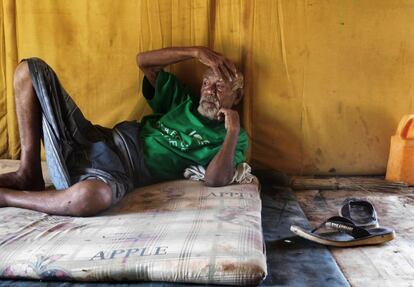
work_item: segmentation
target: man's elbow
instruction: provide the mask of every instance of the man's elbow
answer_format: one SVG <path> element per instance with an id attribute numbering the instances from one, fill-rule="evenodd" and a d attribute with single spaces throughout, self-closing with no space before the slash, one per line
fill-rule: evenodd
<path id="1" fill-rule="evenodd" d="M 143 57 L 144 59 L 143 53 L 138 53 L 136 56 L 136 62 L 138 67 L 142 69 L 144 66 L 144 61 Z"/>

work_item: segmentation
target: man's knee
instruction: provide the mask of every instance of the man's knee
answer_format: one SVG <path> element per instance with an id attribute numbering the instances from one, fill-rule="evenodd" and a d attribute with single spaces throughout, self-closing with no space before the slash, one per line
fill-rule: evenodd
<path id="1" fill-rule="evenodd" d="M 13 81 L 14 87 L 15 89 L 19 89 L 27 85 L 31 85 L 32 83 L 29 68 L 28 63 L 25 61 L 21 61 L 23 62 L 19 63 L 15 71 L 14 78 L 14 83 Z"/>
<path id="2" fill-rule="evenodd" d="M 69 208 L 69 213 L 74 216 L 91 216 L 96 214 L 106 209 L 111 205 L 112 197 L 112 191 L 109 185 L 99 180 L 86 180 L 78 183 L 71 187 L 70 193 L 72 194 L 71 198 L 72 198 L 71 202 L 68 202 Z"/>

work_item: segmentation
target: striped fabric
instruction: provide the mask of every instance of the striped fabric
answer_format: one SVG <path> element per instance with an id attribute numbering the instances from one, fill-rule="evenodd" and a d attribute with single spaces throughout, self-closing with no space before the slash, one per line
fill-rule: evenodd
<path id="1" fill-rule="evenodd" d="M 266 258 L 264 254 L 261 224 L 261 202 L 257 184 L 240 184 L 219 188 L 208 188 L 199 182 L 180 180 L 140 188 L 128 194 L 122 202 L 102 215 L 88 218 L 79 218 L 47 215 L 43 213 L 15 208 L 0 208 L 0 276 L 4 278 L 28 278 L 89 281 L 116 281 L 139 280 L 244 285 L 258 285 L 266 275 Z"/>

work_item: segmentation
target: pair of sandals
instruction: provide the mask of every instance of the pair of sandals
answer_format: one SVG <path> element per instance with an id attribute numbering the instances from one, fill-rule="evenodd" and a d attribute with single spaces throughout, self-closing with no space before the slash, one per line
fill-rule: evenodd
<path id="1" fill-rule="evenodd" d="M 300 237 L 325 245 L 340 247 L 348 247 L 366 245 L 374 245 L 393 240 L 395 237 L 395 233 L 393 229 L 385 227 L 379 227 L 376 212 L 373 205 L 369 201 L 350 198 L 346 200 L 339 211 L 339 216 L 333 216 L 314 229 L 310 231 L 294 225 L 291 226 L 290 230 Z M 322 228 L 334 231 L 329 233 L 315 233 Z"/>

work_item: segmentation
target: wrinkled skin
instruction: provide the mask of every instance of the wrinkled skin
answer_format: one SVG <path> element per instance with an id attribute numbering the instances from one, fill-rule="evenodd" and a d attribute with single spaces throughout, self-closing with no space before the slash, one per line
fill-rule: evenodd
<path id="1" fill-rule="evenodd" d="M 218 112 L 222 109 L 231 109 L 234 105 L 238 103 L 241 96 L 238 90 L 242 88 L 242 76 L 240 73 L 236 73 L 235 77 L 231 81 L 223 79 L 216 75 L 212 69 L 208 69 L 206 73 L 204 74 L 200 94 L 200 99 L 198 108 L 198 112 L 202 115 L 211 120 L 223 120 L 223 116 Z"/>

